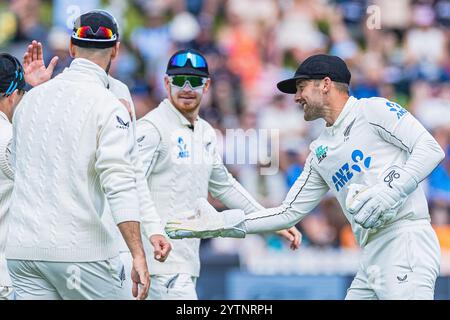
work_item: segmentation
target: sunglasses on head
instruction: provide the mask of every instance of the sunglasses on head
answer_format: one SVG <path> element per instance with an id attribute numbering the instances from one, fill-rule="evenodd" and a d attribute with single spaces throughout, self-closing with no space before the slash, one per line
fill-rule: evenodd
<path id="1" fill-rule="evenodd" d="M 170 62 L 170 66 L 179 67 L 184 67 L 186 64 L 189 59 L 193 68 L 206 68 L 207 66 L 206 60 L 201 56 L 195 53 L 189 52 L 185 52 L 187 53 L 182 53 L 175 56 L 171 58 Z"/>
<path id="2" fill-rule="evenodd" d="M 89 26 L 83 26 L 75 29 L 73 35 L 75 38 L 82 39 L 91 39 L 96 41 L 100 41 L 105 40 L 110 41 L 117 40 L 117 35 L 113 33 L 111 29 L 106 27 L 100 26 L 96 32 L 93 32 L 92 28 Z"/>
<path id="3" fill-rule="evenodd" d="M 169 77 L 170 83 L 172 85 L 183 89 L 187 81 L 189 84 L 192 89 L 200 88 L 203 87 L 206 83 L 207 78 L 198 76 L 186 75 L 175 75 Z"/>

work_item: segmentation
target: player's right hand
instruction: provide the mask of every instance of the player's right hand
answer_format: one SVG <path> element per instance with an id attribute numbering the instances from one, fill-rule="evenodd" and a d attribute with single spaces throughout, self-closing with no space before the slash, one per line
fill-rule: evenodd
<path id="1" fill-rule="evenodd" d="M 145 256 L 141 256 L 133 257 L 133 266 L 131 271 L 132 289 L 132 295 L 138 300 L 143 300 L 147 298 L 150 285 L 150 277 Z"/>
<path id="2" fill-rule="evenodd" d="M 57 63 L 59 58 L 57 56 L 53 57 L 48 66 L 49 67 L 45 67 L 43 55 L 43 48 L 41 43 L 33 40 L 31 44 L 28 46 L 23 58 L 24 75 L 26 83 L 34 87 L 43 83 L 51 79 L 55 67 Z"/>
<path id="3" fill-rule="evenodd" d="M 151 236 L 149 240 L 152 245 L 154 249 L 154 259 L 160 262 L 164 262 L 167 258 L 172 248 L 171 244 L 170 243 L 164 236 L 159 234 L 156 234 Z"/>

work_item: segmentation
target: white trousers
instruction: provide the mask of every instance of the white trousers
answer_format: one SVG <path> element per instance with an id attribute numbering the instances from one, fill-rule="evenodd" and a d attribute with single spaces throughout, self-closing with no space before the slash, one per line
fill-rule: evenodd
<path id="1" fill-rule="evenodd" d="M 107 260 L 92 262 L 54 262 L 22 260 L 8 260 L 7 263 L 15 292 L 16 300 L 49 300 L 72 299 L 78 300 L 93 299 L 127 299 L 122 289 L 124 280 L 124 268 L 119 256 Z"/>
<path id="2" fill-rule="evenodd" d="M 398 300 L 404 299 L 413 300 L 429 300 L 434 299 L 435 283 L 440 271 L 440 262 L 441 256 L 439 243 L 436 234 L 427 220 L 405 221 L 398 222 L 375 235 L 364 248 L 361 259 L 359 269 L 347 293 L 346 300 L 385 300 L 389 299 Z"/>
<path id="3" fill-rule="evenodd" d="M 196 291 L 196 282 L 197 278 L 189 274 L 179 273 L 178 274 L 158 275 L 151 275 L 151 284 L 149 293 L 148 300 L 196 300 L 198 299 Z"/>

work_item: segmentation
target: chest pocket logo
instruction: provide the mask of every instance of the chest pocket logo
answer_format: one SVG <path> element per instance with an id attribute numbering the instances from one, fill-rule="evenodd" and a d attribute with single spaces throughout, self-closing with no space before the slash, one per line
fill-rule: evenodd
<path id="1" fill-rule="evenodd" d="M 190 154 L 188 150 L 187 149 L 187 145 L 182 137 L 178 137 L 178 141 L 177 145 L 178 149 L 178 154 L 177 159 L 184 158 L 189 158 L 190 156 Z"/>
<path id="2" fill-rule="evenodd" d="M 356 149 L 352 152 L 351 157 L 353 163 L 348 162 L 341 166 L 339 170 L 333 175 L 332 180 L 336 190 L 339 192 L 342 188 L 344 186 L 352 179 L 355 173 L 360 173 L 364 170 L 370 168 L 372 157 L 365 157 L 361 150 Z"/>

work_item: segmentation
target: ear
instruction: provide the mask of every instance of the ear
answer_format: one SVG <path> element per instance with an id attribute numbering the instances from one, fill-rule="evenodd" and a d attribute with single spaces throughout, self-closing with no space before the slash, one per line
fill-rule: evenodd
<path id="1" fill-rule="evenodd" d="M 71 57 L 74 58 L 75 58 L 76 52 L 76 46 L 71 42 L 70 41 L 69 52 Z"/>
<path id="2" fill-rule="evenodd" d="M 120 47 L 120 43 L 121 42 L 117 41 L 112 50 L 112 53 L 111 58 L 114 59 L 118 56 Z"/>
<path id="3" fill-rule="evenodd" d="M 168 95 L 169 97 L 170 95 L 170 83 L 168 75 L 165 75 L 164 78 L 164 86 Z"/>
<path id="4" fill-rule="evenodd" d="M 206 94 L 208 91 L 210 87 L 211 82 L 211 78 L 208 78 L 206 81 L 205 85 L 203 89 L 203 94 Z"/>
<path id="5" fill-rule="evenodd" d="M 322 90 L 324 94 L 327 94 L 331 89 L 332 81 L 329 77 L 325 77 L 323 80 L 322 86 Z"/>

